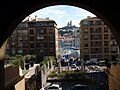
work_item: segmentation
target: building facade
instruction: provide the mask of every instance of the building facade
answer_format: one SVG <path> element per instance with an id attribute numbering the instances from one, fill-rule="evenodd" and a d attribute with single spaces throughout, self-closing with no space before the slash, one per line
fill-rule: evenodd
<path id="1" fill-rule="evenodd" d="M 56 25 L 57 25 L 55 21 L 51 20 L 47 19 L 49 18 L 43 19 L 44 18 L 40 18 L 32 20 L 27 20 L 20 23 L 17 28 L 16 28 L 11 36 L 8 41 L 7 50 L 8 51 L 6 51 L 9 56 L 13 56 L 17 54 L 25 55 L 28 54 L 32 55 L 36 55 L 36 58 L 39 59 L 43 58 L 43 56 L 54 56 L 56 57 L 58 53 L 58 31 Z"/>
<path id="2" fill-rule="evenodd" d="M 109 28 L 105 25 L 103 21 L 96 17 L 91 17 L 89 16 L 85 19 L 81 20 L 80 25 L 80 52 L 81 56 L 80 54 L 81 58 L 83 58 L 85 60 L 89 60 L 95 58 L 97 58 L 97 60 L 102 60 L 107 58 L 107 59 L 111 60 L 113 58 L 117 57 L 118 47 L 117 42 L 116 44 L 116 40 L 114 36 L 111 32 Z"/>

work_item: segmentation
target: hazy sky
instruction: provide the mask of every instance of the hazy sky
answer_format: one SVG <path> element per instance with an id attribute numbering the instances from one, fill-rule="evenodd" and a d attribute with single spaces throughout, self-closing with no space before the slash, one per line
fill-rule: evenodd
<path id="1" fill-rule="evenodd" d="M 72 20 L 72 24 L 78 26 L 79 28 L 79 24 L 80 20 L 87 18 L 87 16 L 95 16 L 95 15 L 89 12 L 84 9 L 73 6 L 63 5 L 55 5 L 57 6 L 52 6 L 41 9 L 31 14 L 31 15 L 29 16 L 34 18 L 36 14 L 37 18 L 43 18 L 50 17 L 48 18 L 53 20 L 57 23 L 57 27 L 59 28 L 67 25 L 67 21 L 68 23 L 71 19 Z"/>

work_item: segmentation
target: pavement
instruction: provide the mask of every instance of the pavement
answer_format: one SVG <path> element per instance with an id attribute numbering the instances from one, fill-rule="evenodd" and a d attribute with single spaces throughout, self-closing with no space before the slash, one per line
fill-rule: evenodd
<path id="1" fill-rule="evenodd" d="M 35 70 L 38 65 L 39 67 L 39 64 L 34 64 L 34 66 L 29 68 L 28 72 L 26 73 L 25 78 L 29 78 L 33 75 L 35 74 Z"/>
<path id="2" fill-rule="evenodd" d="M 46 87 L 44 87 L 39 90 L 47 90 L 44 88 L 46 88 L 52 83 L 47 82 L 45 86 Z"/>

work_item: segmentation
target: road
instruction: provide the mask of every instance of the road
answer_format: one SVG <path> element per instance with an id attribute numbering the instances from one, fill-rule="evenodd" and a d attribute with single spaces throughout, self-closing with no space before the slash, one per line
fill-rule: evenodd
<path id="1" fill-rule="evenodd" d="M 86 73 L 87 76 L 94 79 L 96 81 L 92 82 L 88 82 L 77 80 L 72 80 L 66 81 L 68 80 L 63 80 L 59 82 L 50 82 L 52 83 L 56 83 L 60 85 L 61 88 L 62 86 L 62 90 L 69 90 L 69 88 L 76 84 L 86 84 L 88 86 L 89 90 L 109 90 L 108 88 L 108 84 L 107 80 L 108 82 L 108 77 L 106 73 L 104 72 L 95 72 L 91 73 Z"/>
<path id="2" fill-rule="evenodd" d="M 72 81 L 64 80 L 63 80 L 59 82 L 51 82 L 54 83 L 59 83 L 61 85 L 62 89 L 63 90 L 67 90 L 72 86 L 75 84 L 87 84 L 89 89 L 90 90 L 108 90 L 108 75 L 103 71 L 107 68 L 104 66 L 100 66 L 92 65 L 89 65 L 85 66 L 85 68 L 87 77 L 92 78 L 92 80 L 95 80 L 92 82 L 87 82 L 79 80 L 73 80 L 75 81 L 70 80 Z M 70 64 L 67 62 L 65 62 L 61 64 L 61 69 L 64 70 L 76 70 L 78 67 L 79 71 L 81 67 L 79 63 L 77 64 L 76 68 L 71 68 Z"/>
<path id="3" fill-rule="evenodd" d="M 64 89 L 62 90 L 67 90 L 72 86 L 75 84 L 79 84 L 77 83 L 83 84 L 87 84 L 89 88 L 89 90 L 108 90 L 108 75 L 104 72 L 104 68 L 105 70 L 106 68 L 107 67 L 103 66 L 90 65 L 86 66 L 85 65 L 85 70 L 87 70 L 86 75 L 89 77 L 94 79 L 96 81 L 93 83 L 89 82 L 88 84 L 88 82 L 78 81 L 79 80 L 73 81 L 67 81 L 57 82 L 60 83 L 62 88 Z M 63 69 L 61 70 L 75 70 L 72 68 L 71 67 L 70 65 L 68 69 L 68 63 L 64 63 L 61 68 Z M 80 69 L 81 67 L 82 66 L 77 65 L 79 66 L 77 66 L 75 67 Z"/>

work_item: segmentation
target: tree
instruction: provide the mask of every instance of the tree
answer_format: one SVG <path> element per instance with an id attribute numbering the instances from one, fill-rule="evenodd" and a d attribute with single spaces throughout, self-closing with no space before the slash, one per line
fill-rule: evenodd
<path id="1" fill-rule="evenodd" d="M 26 63 L 29 63 L 31 59 L 31 55 L 25 55 L 24 58 Z"/>
<path id="2" fill-rule="evenodd" d="M 24 68 L 24 59 L 22 55 L 17 55 L 14 57 L 10 57 L 11 60 L 10 61 L 11 64 L 20 66 L 23 70 Z"/>

